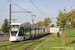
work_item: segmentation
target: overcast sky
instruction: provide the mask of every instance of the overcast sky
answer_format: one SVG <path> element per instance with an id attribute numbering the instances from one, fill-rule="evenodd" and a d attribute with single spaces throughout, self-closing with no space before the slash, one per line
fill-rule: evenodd
<path id="1" fill-rule="evenodd" d="M 68 6 L 68 7 L 74 7 L 75 6 L 75 0 L 31 0 L 45 15 L 42 14 L 30 1 L 30 0 L 10 0 L 12 2 L 16 3 L 19 6 L 25 9 L 25 10 L 27 10 L 27 11 L 32 11 L 32 13 L 30 14 L 29 13 L 13 13 L 11 14 L 12 19 L 17 19 L 15 22 L 17 23 L 25 23 L 25 22 L 29 22 L 32 23 L 32 20 L 31 20 L 31 15 L 36 15 L 36 17 L 35 17 L 35 23 L 39 21 L 43 21 L 45 17 L 46 18 L 46 17 L 50 17 L 50 18 L 56 18 L 59 12 L 59 10 L 63 11 L 65 6 Z M 8 0 L 0 0 L 0 28 L 3 23 L 3 21 L 4 19 L 9 19 L 9 4 L 10 4 L 10 2 L 8 2 Z M 12 4 L 12 6 L 11 7 L 12 9 L 11 9 L 12 11 L 25 11 Z M 72 9 L 69 8 L 66 8 L 66 10 L 67 12 L 71 11 Z M 52 21 L 56 21 L 56 19 L 52 19 Z M 52 22 L 55 23 L 55 22 Z M 47 15 L 45 16 L 45 15 Z M 13 23 L 13 21 L 12 22 Z"/>

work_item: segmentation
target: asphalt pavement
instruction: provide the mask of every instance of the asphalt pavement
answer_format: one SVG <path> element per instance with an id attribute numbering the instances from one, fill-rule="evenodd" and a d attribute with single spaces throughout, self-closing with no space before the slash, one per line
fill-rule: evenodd
<path id="1" fill-rule="evenodd" d="M 0 35 L 0 41 L 3 41 L 5 39 L 5 35 Z M 9 35 L 8 33 L 6 36 L 8 40 L 10 36 Z"/>

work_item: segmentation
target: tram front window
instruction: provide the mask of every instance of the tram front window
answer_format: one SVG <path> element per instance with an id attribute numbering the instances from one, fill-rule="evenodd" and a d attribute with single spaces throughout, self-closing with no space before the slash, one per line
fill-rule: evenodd
<path id="1" fill-rule="evenodd" d="M 15 36 L 17 33 L 19 29 L 19 26 L 17 25 L 11 25 L 11 36 Z"/>
<path id="2" fill-rule="evenodd" d="M 11 31 L 11 36 L 15 36 L 17 33 L 17 31 Z"/>

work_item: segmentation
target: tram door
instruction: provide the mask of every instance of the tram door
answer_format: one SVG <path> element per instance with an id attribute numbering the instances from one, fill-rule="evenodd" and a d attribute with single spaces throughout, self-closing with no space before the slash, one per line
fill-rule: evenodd
<path id="1" fill-rule="evenodd" d="M 20 27 L 19 32 L 19 36 L 20 40 L 23 40 L 24 38 L 24 28 L 22 27 Z"/>

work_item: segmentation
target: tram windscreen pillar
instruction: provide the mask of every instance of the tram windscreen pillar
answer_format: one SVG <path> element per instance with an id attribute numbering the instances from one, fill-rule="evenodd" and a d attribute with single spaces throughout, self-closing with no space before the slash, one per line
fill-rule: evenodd
<path id="1" fill-rule="evenodd" d="M 42 33 L 42 27 L 41 29 L 41 35 Z"/>
<path id="2" fill-rule="evenodd" d="M 35 29 L 35 38 L 36 36 L 36 27 Z"/>
<path id="3" fill-rule="evenodd" d="M 32 37 L 31 34 L 31 26 L 30 29 L 30 39 Z"/>
<path id="4" fill-rule="evenodd" d="M 39 27 L 38 29 L 38 36 L 39 34 Z"/>

